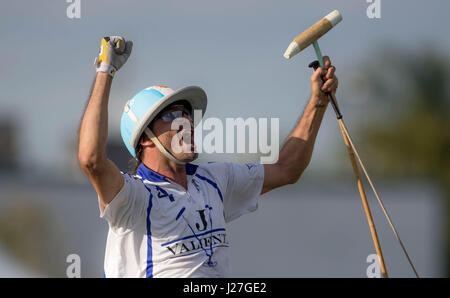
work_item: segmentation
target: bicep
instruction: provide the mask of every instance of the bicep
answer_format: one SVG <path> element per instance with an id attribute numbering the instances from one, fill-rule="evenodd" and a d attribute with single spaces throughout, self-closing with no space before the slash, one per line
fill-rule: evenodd
<path id="1" fill-rule="evenodd" d="M 264 164 L 264 181 L 263 186 L 261 192 L 263 194 L 274 189 L 291 183 L 289 176 L 286 170 L 280 164 L 274 163 L 276 164 Z"/>
<path id="2" fill-rule="evenodd" d="M 124 179 L 120 171 L 116 165 L 111 160 L 107 159 L 103 164 L 97 166 L 95 170 L 89 170 L 85 171 L 94 187 L 98 195 L 102 208 L 105 208 L 113 199 L 117 195 L 124 184 Z"/>

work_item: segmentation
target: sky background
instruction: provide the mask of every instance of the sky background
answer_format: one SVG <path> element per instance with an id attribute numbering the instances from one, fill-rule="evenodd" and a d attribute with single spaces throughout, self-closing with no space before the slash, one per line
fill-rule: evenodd
<path id="1" fill-rule="evenodd" d="M 114 34 L 122 35 L 134 42 L 133 54 L 114 80 L 110 100 L 110 137 L 118 137 L 121 112 L 125 102 L 140 90 L 149 86 L 161 84 L 177 89 L 189 85 L 200 85 L 208 94 L 209 102 L 206 117 L 280 117 L 280 138 L 284 139 L 299 117 L 310 94 L 308 63 L 315 59 L 312 47 L 287 61 L 282 55 L 293 38 L 332 10 L 338 9 L 343 16 L 343 21 L 320 40 L 322 52 L 331 56 L 340 80 L 340 86 L 337 96 L 350 130 L 366 118 L 365 102 L 367 94 L 360 90 L 356 92 L 352 83 L 364 64 L 377 56 L 377 50 L 387 47 L 395 47 L 410 51 L 419 48 L 434 48 L 444 53 L 449 52 L 450 40 L 447 36 L 449 1 L 381 1 L 381 19 L 369 19 L 366 14 L 369 3 L 361 0 L 329 1 L 268 1 L 264 0 L 224 1 L 81 1 L 81 19 L 69 19 L 66 14 L 68 2 L 60 0 L 20 1 L 2 1 L 0 28 L 2 43 L 0 66 L 0 117 L 12 120 L 18 127 L 18 151 L 22 168 L 47 173 L 59 173 L 76 158 L 76 132 L 95 73 L 92 62 L 98 51 L 101 37 Z M 311 167 L 315 169 L 332 165 L 335 157 L 332 153 L 334 146 L 342 146 L 333 111 L 329 108 L 321 129 Z M 225 159 L 233 160 L 234 155 L 225 155 Z"/>

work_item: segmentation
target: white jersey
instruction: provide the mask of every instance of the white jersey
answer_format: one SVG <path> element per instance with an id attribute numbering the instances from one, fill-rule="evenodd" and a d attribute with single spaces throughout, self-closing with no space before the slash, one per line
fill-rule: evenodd
<path id="1" fill-rule="evenodd" d="M 256 210 L 264 178 L 264 169 L 262 164 L 209 163 L 200 165 L 186 164 L 188 190 L 141 164 L 136 175 L 123 174 L 124 186 L 103 211 L 100 207 L 100 216 L 108 221 L 109 229 L 106 247 L 104 269 L 105 277 L 229 277 L 231 273 L 229 254 L 229 239 L 227 233 L 226 224 L 244 214 Z"/>

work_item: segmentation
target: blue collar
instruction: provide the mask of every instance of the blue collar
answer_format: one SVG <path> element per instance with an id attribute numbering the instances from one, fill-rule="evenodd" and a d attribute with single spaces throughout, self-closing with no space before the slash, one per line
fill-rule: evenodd
<path id="1" fill-rule="evenodd" d="M 141 176 L 143 179 L 148 180 L 152 182 L 170 182 L 169 179 L 162 175 L 148 168 L 142 163 L 141 163 L 137 171 L 137 175 Z M 189 175 L 194 175 L 198 167 L 198 165 L 187 163 L 186 166 L 186 174 Z"/>
<path id="2" fill-rule="evenodd" d="M 194 164 L 187 163 L 186 166 L 186 174 L 189 175 L 194 175 L 198 167 L 198 165 L 194 165 Z"/>

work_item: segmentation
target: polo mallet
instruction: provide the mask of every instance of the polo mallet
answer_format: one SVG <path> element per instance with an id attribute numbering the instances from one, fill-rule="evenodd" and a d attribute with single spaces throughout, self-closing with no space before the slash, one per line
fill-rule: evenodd
<path id="1" fill-rule="evenodd" d="M 357 159 L 380 205 L 382 210 L 390 225 L 416 277 L 419 277 L 417 272 L 400 238 L 398 233 L 393 224 L 382 201 L 379 196 L 355 147 L 343 121 L 343 117 L 341 113 L 335 97 L 332 93 L 327 93 L 337 118 L 349 156 L 357 183 L 358 188 L 370 229 L 376 252 L 378 256 L 383 277 L 388 277 L 382 252 L 375 226 L 360 175 L 356 160 Z M 313 62 L 308 66 L 316 69 L 320 66 L 324 66 L 323 58 L 317 40 L 342 20 L 342 17 L 338 11 L 335 10 L 329 14 L 295 38 L 288 47 L 284 55 L 285 58 L 290 59 L 304 49 L 312 44 L 314 48 L 318 61 Z"/>

